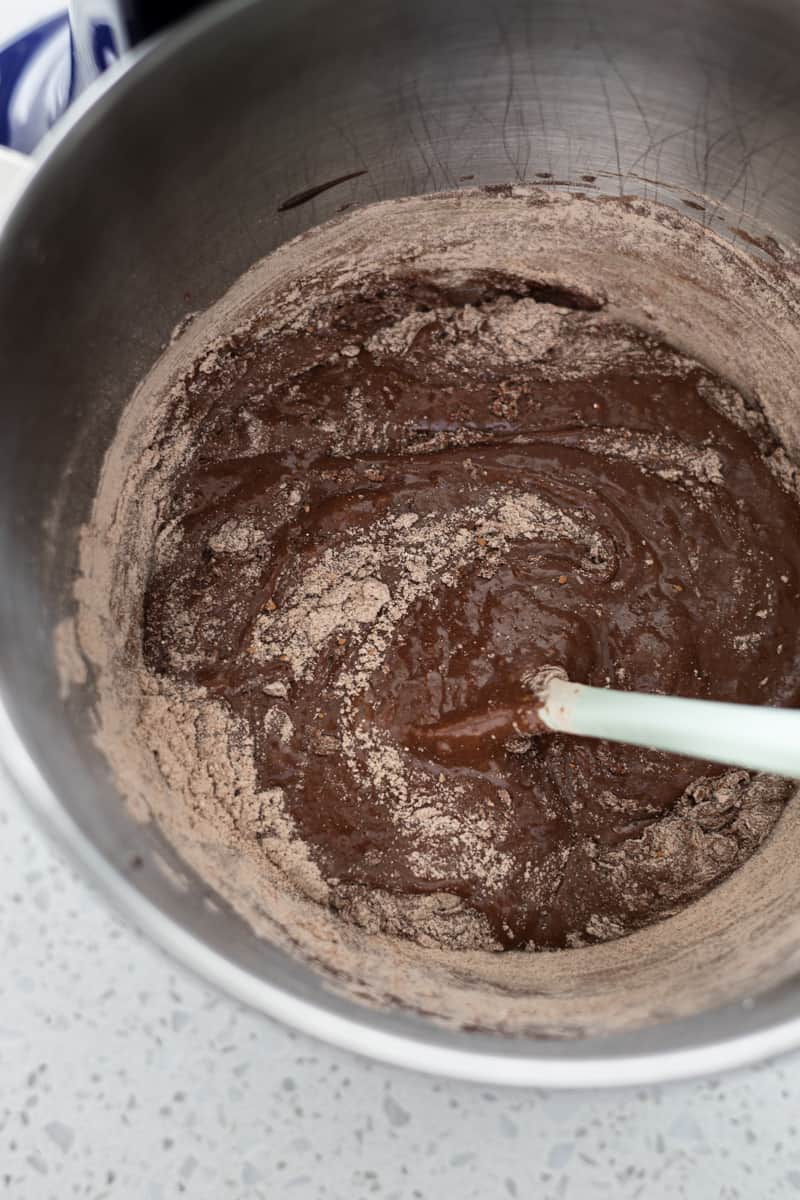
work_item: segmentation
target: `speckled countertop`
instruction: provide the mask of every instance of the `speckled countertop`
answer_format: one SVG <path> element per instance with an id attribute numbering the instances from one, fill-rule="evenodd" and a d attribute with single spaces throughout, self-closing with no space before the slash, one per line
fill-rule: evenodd
<path id="1" fill-rule="evenodd" d="M 570 1198 L 732 1200 L 800 1195 L 800 1055 L 717 1079 L 657 1088 L 585 1094 L 505 1091 L 435 1080 L 369 1063 L 294 1033 L 205 990 L 109 913 L 100 898 L 56 855 L 9 790 L 0 786 L 0 933 L 3 969 L 0 979 L 0 1192 L 16 1200 L 65 1200 L 69 1197 L 215 1200 L 296 1197 L 300 1200 L 471 1200 L 551 1200 Z"/>

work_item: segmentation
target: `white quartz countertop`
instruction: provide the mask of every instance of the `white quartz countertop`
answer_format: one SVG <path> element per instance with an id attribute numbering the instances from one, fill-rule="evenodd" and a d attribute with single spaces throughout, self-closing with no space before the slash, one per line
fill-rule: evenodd
<path id="1" fill-rule="evenodd" d="M 800 1055 L 716 1079 L 644 1089 L 587 1093 L 502 1090 L 438 1080 L 373 1064 L 294 1033 L 206 990 L 115 917 L 51 847 L 9 790 L 0 787 L 0 934 L 3 968 L 0 978 L 0 1194 L 15 1200 L 65 1200 L 70 1197 L 170 1200 L 276 1199 L 319 1200 L 568 1200 L 687 1197 L 691 1200 L 755 1200 L 800 1195 Z"/>

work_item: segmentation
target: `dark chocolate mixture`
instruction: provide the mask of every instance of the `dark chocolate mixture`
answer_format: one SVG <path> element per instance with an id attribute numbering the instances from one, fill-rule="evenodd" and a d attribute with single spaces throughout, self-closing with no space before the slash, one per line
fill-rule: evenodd
<path id="1" fill-rule="evenodd" d="M 785 782 L 638 749 L 527 731 L 515 718 L 526 674 L 548 663 L 562 666 L 574 680 L 595 685 L 773 705 L 800 704 L 800 530 L 797 501 L 776 482 L 756 444 L 724 414 L 742 401 L 724 383 L 657 341 L 606 318 L 601 299 L 500 275 L 451 282 L 413 275 L 324 289 L 304 319 L 240 336 L 196 372 L 177 420 L 192 422 L 194 447 L 174 486 L 145 602 L 145 659 L 151 669 L 204 687 L 244 719 L 254 742 L 260 788 L 276 788 L 326 880 L 334 904 L 360 923 L 416 935 L 398 917 L 407 898 L 430 895 L 480 918 L 481 936 L 465 932 L 463 945 L 550 948 L 608 939 L 678 909 L 745 861 L 775 823 L 791 789 Z"/>

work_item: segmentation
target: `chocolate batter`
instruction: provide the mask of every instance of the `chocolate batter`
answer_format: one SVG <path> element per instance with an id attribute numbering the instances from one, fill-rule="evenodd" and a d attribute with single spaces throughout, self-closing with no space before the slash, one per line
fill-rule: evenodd
<path id="1" fill-rule="evenodd" d="M 330 902 L 359 923 L 436 942 L 440 925 L 422 928 L 418 897 L 431 897 L 430 914 L 457 908 L 468 918 L 448 927 L 448 945 L 552 949 L 616 937 L 682 907 L 744 862 L 769 832 L 791 791 L 786 782 L 629 747 L 533 732 L 517 719 L 527 674 L 552 663 L 585 684 L 763 704 L 800 705 L 798 502 L 772 476 L 756 443 L 724 414 L 742 403 L 730 388 L 696 363 L 605 314 L 603 298 L 500 273 L 452 279 L 409 272 L 325 286 L 301 320 L 242 334 L 197 367 L 186 394 L 193 441 L 165 510 L 145 604 L 144 653 L 148 668 L 180 684 L 200 685 L 242 719 L 255 749 L 259 789 L 276 790 L 328 885 Z"/>

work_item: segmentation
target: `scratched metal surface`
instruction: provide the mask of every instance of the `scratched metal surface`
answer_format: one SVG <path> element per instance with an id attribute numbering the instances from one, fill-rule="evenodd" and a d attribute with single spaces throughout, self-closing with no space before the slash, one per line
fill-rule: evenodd
<path id="1" fill-rule="evenodd" d="M 368 173 L 345 197 L 360 200 L 457 186 L 466 182 L 535 181 L 592 184 L 608 192 L 639 192 L 654 198 L 708 196 L 708 221 L 722 208 L 734 224 L 767 224 L 790 236 L 797 234 L 800 160 L 800 91 L 796 49 L 800 35 L 800 9 L 791 4 L 682 3 L 666 6 L 610 0 L 592 4 L 577 0 L 490 4 L 468 0 L 464 3 L 373 5 L 367 22 L 362 12 L 337 14 L 335 33 L 320 22 L 330 51 L 322 57 L 300 51 L 291 87 L 293 98 L 275 114 L 281 152 L 274 174 L 288 193 L 358 168 Z M 294 217 L 296 230 L 331 213 L 342 200 L 339 194 Z"/>

